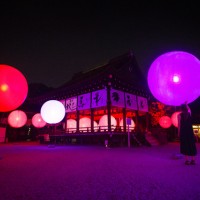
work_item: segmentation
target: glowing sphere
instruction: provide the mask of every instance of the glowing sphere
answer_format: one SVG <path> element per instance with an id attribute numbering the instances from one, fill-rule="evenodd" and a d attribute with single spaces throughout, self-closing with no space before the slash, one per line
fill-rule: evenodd
<path id="1" fill-rule="evenodd" d="M 67 119 L 66 122 L 66 127 L 65 128 L 68 132 L 72 132 L 76 131 L 77 124 L 76 120 L 72 119 Z"/>
<path id="2" fill-rule="evenodd" d="M 171 118 L 167 116 L 162 116 L 159 121 L 160 126 L 163 128 L 169 128 L 171 126 L 172 122 L 171 123 Z"/>
<path id="3" fill-rule="evenodd" d="M 80 119 L 79 122 L 79 130 L 86 130 L 91 131 L 91 119 L 87 117 L 84 117 Z M 98 130 L 98 125 L 96 121 L 93 122 L 94 126 L 94 130 Z"/>
<path id="4" fill-rule="evenodd" d="M 79 130 L 88 130 L 86 129 L 91 130 L 90 126 L 91 128 L 91 119 L 86 117 L 84 117 L 80 119 L 79 122 Z"/>
<path id="5" fill-rule="evenodd" d="M 9 114 L 8 119 L 8 123 L 11 127 L 18 128 L 22 127 L 26 124 L 27 120 L 27 116 L 26 115 L 23 111 L 19 110 L 14 110 L 16 111 L 13 111 Z"/>
<path id="6" fill-rule="evenodd" d="M 0 112 L 7 112 L 13 110 L 17 108 L 23 103 L 27 96 L 28 90 L 28 86 L 27 82 L 25 78 L 21 72 L 15 68 L 8 65 L 5 65 L 1 64 L 0 67 Z"/>
<path id="7" fill-rule="evenodd" d="M 77 124 L 76 120 L 72 119 L 67 119 L 66 121 L 66 125 L 67 129 L 71 132 L 76 130 Z"/>
<path id="8" fill-rule="evenodd" d="M 126 126 L 128 130 L 128 126 L 129 126 L 130 131 L 131 130 L 134 130 L 135 126 L 135 124 L 133 120 L 131 118 L 131 124 L 132 125 L 126 125 Z M 121 119 L 120 122 L 120 124 L 119 124 L 122 130 L 123 130 L 123 119 Z"/>
<path id="9" fill-rule="evenodd" d="M 176 127 L 178 127 L 178 115 L 182 112 L 174 112 L 171 117 L 172 124 Z"/>
<path id="10" fill-rule="evenodd" d="M 107 128 L 108 124 L 108 116 L 107 115 L 104 115 L 100 118 L 99 122 L 99 126 L 106 126 Z M 117 124 L 116 120 L 112 115 L 111 117 L 111 126 L 115 127 Z"/>
<path id="11" fill-rule="evenodd" d="M 43 119 L 40 113 L 35 114 L 32 118 L 32 122 L 33 126 L 37 128 L 41 128 L 45 126 L 46 124 L 46 123 Z"/>
<path id="12" fill-rule="evenodd" d="M 96 130 L 96 132 L 99 128 L 98 124 L 95 120 L 94 123 L 94 130 Z"/>
<path id="13" fill-rule="evenodd" d="M 50 100 L 46 102 L 42 105 L 41 110 L 40 112 L 42 117 L 44 121 L 50 124 L 54 124 L 58 123 L 63 120 L 63 119 L 65 115 L 65 108 L 63 104 L 59 101 L 55 100 Z"/>
<path id="14" fill-rule="evenodd" d="M 148 72 L 148 85 L 151 92 L 154 97 L 161 102 L 167 105 L 179 106 L 187 101 L 189 103 L 193 101 L 199 97 L 200 93 L 200 80 L 199 82 L 200 74 L 200 61 L 193 55 L 186 52 L 178 51 L 169 52 L 162 55 L 157 58 L 152 64 Z"/>

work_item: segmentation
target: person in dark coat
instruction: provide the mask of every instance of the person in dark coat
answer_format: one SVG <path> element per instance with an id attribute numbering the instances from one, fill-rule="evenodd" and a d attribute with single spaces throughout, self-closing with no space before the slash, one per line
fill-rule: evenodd
<path id="1" fill-rule="evenodd" d="M 196 144 L 195 138 L 192 126 L 191 113 L 191 111 L 186 102 L 185 104 L 181 105 L 181 112 L 178 116 L 178 135 L 180 138 L 180 153 L 184 155 L 185 157 L 185 164 L 187 165 L 191 164 L 194 165 L 195 163 L 195 157 L 197 153 Z"/>

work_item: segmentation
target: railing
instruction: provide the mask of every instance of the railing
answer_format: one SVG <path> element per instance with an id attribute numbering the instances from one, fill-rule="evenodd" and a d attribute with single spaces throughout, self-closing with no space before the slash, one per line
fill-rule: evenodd
<path id="1" fill-rule="evenodd" d="M 79 129 L 79 133 L 86 133 L 95 132 L 93 133 L 98 132 L 108 132 L 108 126 L 94 126 L 94 131 L 91 131 L 91 127 L 80 127 Z M 124 130 L 123 126 L 111 126 L 111 132 L 119 132 L 123 133 L 124 131 Z M 77 129 L 75 128 L 67 128 L 66 131 L 66 133 L 77 133 Z M 135 130 L 134 127 L 129 127 L 129 131 L 131 132 Z M 128 132 L 128 128 L 127 126 L 126 132 Z"/>

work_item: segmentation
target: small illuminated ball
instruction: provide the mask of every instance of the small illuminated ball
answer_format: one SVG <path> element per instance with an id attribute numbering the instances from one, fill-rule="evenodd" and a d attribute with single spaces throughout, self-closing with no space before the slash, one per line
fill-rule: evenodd
<path id="1" fill-rule="evenodd" d="M 171 118 L 168 116 L 162 116 L 159 121 L 160 126 L 163 128 L 169 128 L 172 124 Z"/>
<path id="2" fill-rule="evenodd" d="M 8 65 L 0 64 L 0 112 L 6 112 L 14 110 L 18 108 L 25 100 L 27 96 L 28 92 L 28 85 L 26 80 L 24 76 L 20 71 L 13 67 Z"/>
<path id="3" fill-rule="evenodd" d="M 135 124 L 133 120 L 131 118 L 131 125 L 130 125 L 126 125 L 127 129 L 128 127 L 129 126 L 130 131 L 131 130 L 134 130 L 135 126 Z M 122 130 L 123 130 L 123 119 L 121 119 L 120 122 L 120 124 L 119 124 Z"/>
<path id="4" fill-rule="evenodd" d="M 176 127 L 178 127 L 178 115 L 182 112 L 177 112 L 179 111 L 175 112 L 174 112 L 171 117 L 172 124 Z"/>
<path id="5" fill-rule="evenodd" d="M 58 122 L 62 121 L 65 116 L 65 108 L 63 104 L 59 101 L 55 100 L 50 100 L 46 102 L 42 105 L 40 112 L 41 115 L 43 119 L 46 123 L 53 124 L 60 123 Z"/>
<path id="6" fill-rule="evenodd" d="M 46 124 L 46 123 L 43 119 L 40 113 L 35 114 L 32 118 L 32 123 L 34 127 L 39 128 L 43 128 Z"/>
<path id="7" fill-rule="evenodd" d="M 66 127 L 69 131 L 70 132 L 75 131 L 77 126 L 77 124 L 76 120 L 72 119 L 67 119 L 66 122 Z"/>
<path id="8" fill-rule="evenodd" d="M 94 129 L 96 132 L 99 128 L 99 125 L 98 124 L 95 120 L 94 123 Z"/>
<path id="9" fill-rule="evenodd" d="M 86 130 L 91 131 L 91 119 L 87 117 L 84 117 L 80 119 L 79 122 L 79 130 Z M 93 122 L 94 128 L 94 130 L 98 130 L 98 125 L 96 121 Z"/>
<path id="10" fill-rule="evenodd" d="M 8 116 L 8 123 L 11 127 L 15 128 L 19 128 L 24 126 L 25 125 L 27 121 L 27 117 L 26 113 L 20 110 L 15 110 L 11 112 Z"/>
<path id="11" fill-rule="evenodd" d="M 79 122 L 79 130 L 87 130 L 87 128 L 91 127 L 91 119 L 86 117 L 84 117 L 80 119 Z"/>
<path id="12" fill-rule="evenodd" d="M 108 126 L 108 115 L 104 115 L 100 118 L 99 122 L 99 126 Z M 117 124 L 116 120 L 111 114 L 111 126 L 114 126 L 114 128 Z"/>
<path id="13" fill-rule="evenodd" d="M 200 94 L 200 80 L 199 82 L 200 74 L 200 61 L 193 55 L 189 53 L 181 51 L 174 51 L 163 54 L 156 59 L 154 61 L 151 65 L 148 72 L 148 85 L 151 92 L 154 97 L 158 100 L 164 104 L 174 106 L 178 106 L 186 102 L 190 103 L 198 98 Z"/>

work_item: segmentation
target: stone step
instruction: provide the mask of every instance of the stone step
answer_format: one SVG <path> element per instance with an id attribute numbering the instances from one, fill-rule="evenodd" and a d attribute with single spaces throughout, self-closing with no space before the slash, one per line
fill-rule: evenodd
<path id="1" fill-rule="evenodd" d="M 156 146 L 161 144 L 159 142 L 154 136 L 150 135 L 146 135 L 146 139 L 151 146 Z"/>

